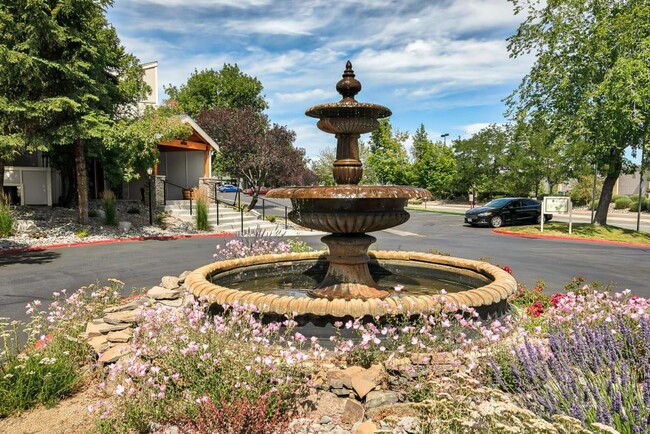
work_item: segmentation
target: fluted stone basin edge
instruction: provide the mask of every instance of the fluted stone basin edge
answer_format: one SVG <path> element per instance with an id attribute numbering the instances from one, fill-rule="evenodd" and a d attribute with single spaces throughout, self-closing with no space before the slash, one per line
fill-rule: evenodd
<path id="1" fill-rule="evenodd" d="M 186 277 L 185 283 L 189 291 L 195 296 L 220 305 L 231 305 L 235 303 L 255 306 L 259 311 L 280 314 L 314 315 L 340 317 L 350 316 L 359 317 L 367 315 L 380 316 L 407 311 L 414 314 L 432 312 L 440 309 L 442 303 L 447 302 L 462 307 L 480 308 L 505 303 L 507 298 L 517 290 L 516 280 L 508 273 L 499 267 L 484 262 L 452 257 L 416 252 L 386 251 L 370 251 L 369 256 L 378 260 L 399 260 L 425 264 L 438 264 L 462 270 L 474 271 L 494 281 L 478 288 L 444 295 L 423 295 L 394 298 L 362 300 L 330 300 L 323 298 L 303 298 L 232 289 L 213 284 L 207 279 L 214 274 L 248 266 L 261 265 L 285 264 L 292 261 L 315 260 L 327 256 L 322 252 L 310 252 L 254 256 L 211 263 L 195 270 Z"/>

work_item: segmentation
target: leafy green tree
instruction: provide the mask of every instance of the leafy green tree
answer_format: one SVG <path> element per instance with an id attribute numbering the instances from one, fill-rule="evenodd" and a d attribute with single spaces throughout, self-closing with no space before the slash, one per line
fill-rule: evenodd
<path id="1" fill-rule="evenodd" d="M 509 144 L 513 141 L 511 128 L 503 125 L 492 124 L 467 139 L 461 139 L 454 141 L 453 147 L 457 166 L 456 177 L 454 184 L 456 193 L 464 195 L 468 192 L 474 192 L 489 197 L 508 192 L 503 175 L 508 168 L 506 152 Z"/>
<path id="2" fill-rule="evenodd" d="M 145 95 L 147 88 L 142 79 L 142 71 L 136 58 L 125 52 L 114 29 L 105 17 L 106 9 L 112 5 L 112 0 L 38 0 L 29 2 L 19 1 L 3 2 L 0 6 L 0 112 L 0 128 L 4 135 L 16 135 L 21 138 L 17 141 L 33 146 L 47 147 L 50 153 L 56 153 L 59 147 L 68 148 L 71 143 L 74 155 L 78 204 L 79 209 L 78 218 L 81 223 L 88 223 L 88 181 L 86 169 L 87 144 L 97 145 L 114 121 L 122 115 L 125 107 L 135 103 Z"/>
<path id="3" fill-rule="evenodd" d="M 287 128 L 276 124 L 271 125 L 267 116 L 250 107 L 234 109 L 222 108 L 202 111 L 196 122 L 221 146 L 215 162 L 217 170 L 246 180 L 252 186 L 253 194 L 249 209 L 255 207 L 261 186 L 275 185 L 302 184 L 310 174 L 306 169 L 305 150 L 294 148 L 295 133 Z"/>
<path id="4" fill-rule="evenodd" d="M 178 87 L 171 85 L 165 88 L 167 95 L 179 105 L 182 110 L 195 119 L 204 109 L 229 108 L 238 108 L 251 107 L 258 111 L 268 108 L 268 104 L 261 93 L 263 89 L 261 82 L 256 78 L 244 74 L 237 65 L 224 64 L 222 70 L 206 69 L 201 71 L 195 70 L 186 83 Z"/>
<path id="5" fill-rule="evenodd" d="M 379 120 L 379 127 L 371 133 L 370 142 L 370 154 L 367 161 L 367 164 L 377 177 L 380 184 L 405 185 L 410 184 L 412 179 L 411 172 L 411 167 L 406 150 L 403 143 L 408 137 L 408 133 L 397 132 L 393 134 L 392 127 L 390 123 L 387 119 Z"/>
<path id="6" fill-rule="evenodd" d="M 157 146 L 159 143 L 189 137 L 192 132 L 191 126 L 183 122 L 174 110 L 167 107 L 161 107 L 157 109 L 147 107 L 143 116 L 132 119 L 121 119 L 108 131 L 104 138 L 105 147 L 102 154 L 105 172 L 114 185 L 124 182 L 128 182 L 138 177 L 139 170 L 147 167 L 151 167 L 158 163 L 159 153 Z"/>
<path id="7" fill-rule="evenodd" d="M 589 147 L 582 158 L 590 164 L 596 163 L 605 177 L 595 220 L 599 224 L 606 224 L 608 208 L 615 182 L 626 167 L 625 151 L 638 149 L 648 131 L 648 114 L 650 108 L 650 3 L 638 0 L 552 0 L 544 2 L 537 0 L 511 0 L 516 12 L 525 16 L 515 35 L 509 39 L 509 50 L 513 58 L 532 53 L 537 57 L 535 63 L 516 91 L 507 99 L 510 114 L 520 119 L 542 118 L 569 141 L 589 143 Z"/>
<path id="8" fill-rule="evenodd" d="M 425 130 L 424 125 L 421 124 L 417 130 L 413 137 L 413 145 L 412 149 L 414 158 L 413 170 L 415 183 L 420 187 L 426 188 L 435 196 L 442 196 L 444 192 L 449 192 L 452 187 L 452 183 L 456 175 L 456 163 L 453 150 L 440 142 L 435 143 L 430 140 Z"/>
<path id="9" fill-rule="evenodd" d="M 335 185 L 332 168 L 336 157 L 336 149 L 333 147 L 328 147 L 320 151 L 318 158 L 311 162 L 311 169 L 316 175 L 320 184 L 325 185 Z M 363 165 L 363 176 L 360 182 L 361 185 L 374 185 L 379 183 L 378 179 L 371 166 L 366 163 L 370 154 L 369 147 L 363 141 L 359 140 L 359 150 L 360 160 Z"/>

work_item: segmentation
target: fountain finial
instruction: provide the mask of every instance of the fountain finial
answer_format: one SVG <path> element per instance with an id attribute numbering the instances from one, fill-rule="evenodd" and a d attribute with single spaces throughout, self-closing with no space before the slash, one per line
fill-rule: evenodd
<path id="1" fill-rule="evenodd" d="M 343 101 L 348 100 L 354 101 L 354 96 L 360 92 L 362 87 L 360 82 L 357 79 L 356 81 L 354 72 L 352 68 L 352 64 L 349 59 L 346 64 L 346 68 L 342 76 L 343 78 L 337 83 L 336 88 L 339 93 L 343 96 Z"/>

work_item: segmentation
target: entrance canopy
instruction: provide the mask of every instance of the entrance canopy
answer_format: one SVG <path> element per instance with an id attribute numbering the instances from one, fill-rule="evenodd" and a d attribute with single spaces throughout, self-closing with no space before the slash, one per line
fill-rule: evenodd
<path id="1" fill-rule="evenodd" d="M 158 143 L 158 148 L 160 152 L 204 152 L 203 167 L 203 177 L 211 177 L 211 151 L 218 151 L 219 147 L 213 139 L 190 117 L 186 115 L 181 115 L 177 117 L 183 122 L 189 124 L 192 128 L 192 132 L 191 136 L 185 139 L 176 139 L 171 141 Z M 158 175 L 158 167 L 154 166 L 154 174 Z"/>

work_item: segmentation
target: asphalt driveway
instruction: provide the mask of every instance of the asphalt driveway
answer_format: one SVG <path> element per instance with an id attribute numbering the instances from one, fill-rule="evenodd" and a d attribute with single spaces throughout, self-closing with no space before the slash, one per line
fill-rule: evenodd
<path id="1" fill-rule="evenodd" d="M 531 286 L 540 278 L 547 282 L 549 291 L 558 291 L 574 276 L 583 275 L 586 279 L 615 284 L 617 289 L 628 288 L 640 296 L 650 297 L 650 269 L 648 265 L 650 249 L 552 240 L 518 238 L 495 234 L 489 229 L 464 226 L 461 216 L 413 211 L 410 221 L 394 229 L 372 234 L 379 240 L 371 248 L 389 250 L 436 251 L 472 259 L 489 259 L 492 263 L 510 266 L 515 272 L 515 279 Z M 67 288 L 70 292 L 81 286 L 113 277 L 124 281 L 127 287 L 149 287 L 158 283 L 163 275 L 177 275 L 210 262 L 217 243 L 226 243 L 227 238 L 195 238 L 162 241 L 154 240 L 139 242 L 93 245 L 0 255 L 0 316 L 24 320 L 24 306 L 33 299 L 49 300 L 52 292 Z M 305 237 L 308 243 L 318 249 L 321 245 L 319 237 Z"/>

